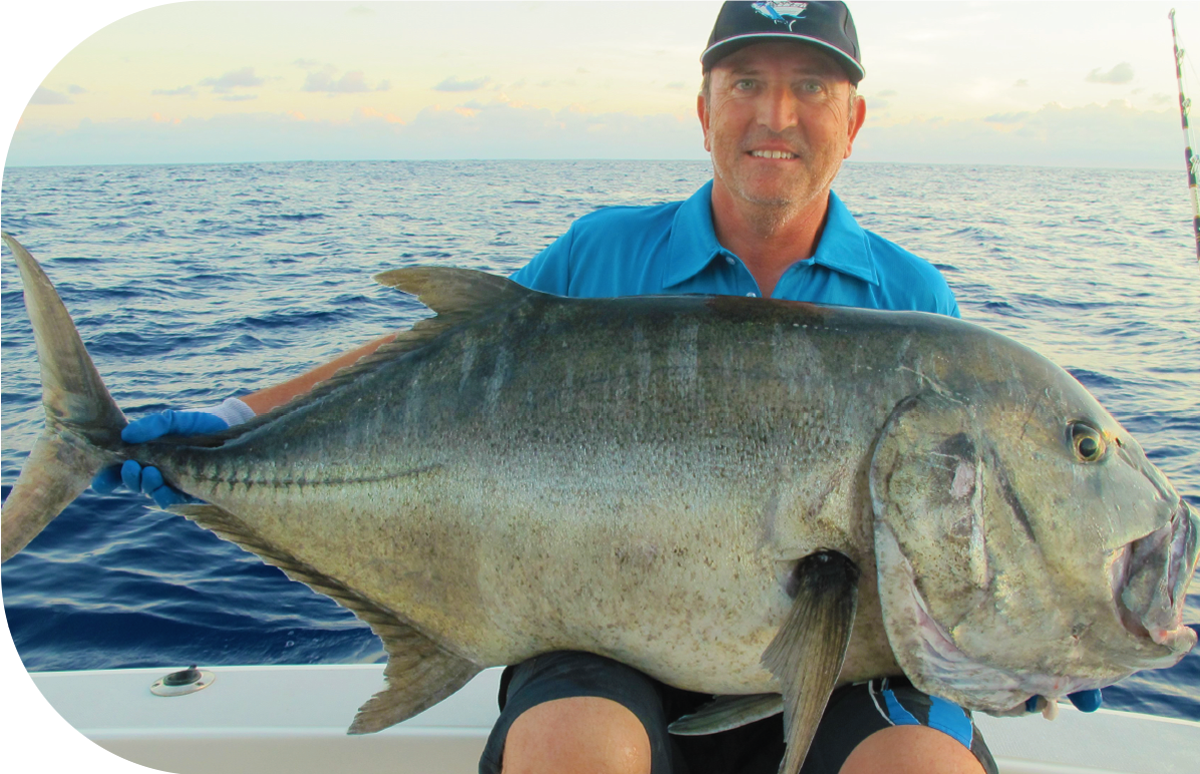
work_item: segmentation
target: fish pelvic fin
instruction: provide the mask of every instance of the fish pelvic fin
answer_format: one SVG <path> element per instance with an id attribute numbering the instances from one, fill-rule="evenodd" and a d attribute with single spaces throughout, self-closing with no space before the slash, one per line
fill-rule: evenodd
<path id="1" fill-rule="evenodd" d="M 6 502 L 0 524 L 0 561 L 6 561 L 19 551 L 89 485 L 92 478 L 103 466 L 119 461 L 120 431 L 128 423 L 106 388 L 53 284 L 30 253 L 8 233 L 0 231 L 0 238 L 14 254 L 22 278 L 25 304 L 32 324 L 40 366 L 46 425 Z"/>
<path id="2" fill-rule="evenodd" d="M 180 515 L 257 555 L 267 563 L 279 568 L 290 578 L 306 585 L 350 610 L 382 639 L 388 658 L 384 673 L 387 686 L 361 706 L 348 730 L 349 734 L 373 733 L 405 720 L 440 702 L 458 690 L 482 669 L 476 664 L 446 650 L 395 613 L 263 538 L 240 518 L 219 506 L 206 504 L 177 504 L 167 510 Z"/>
<path id="3" fill-rule="evenodd" d="M 786 752 L 779 774 L 795 774 L 799 772 L 842 668 L 851 635 L 857 602 L 858 567 L 841 553 L 825 551 L 802 558 L 793 572 L 796 590 L 792 607 L 785 622 L 763 655 L 762 662 L 777 679 L 782 687 Z"/>
<path id="4" fill-rule="evenodd" d="M 781 695 L 776 693 L 746 695 L 726 695 L 718 696 L 692 713 L 681 716 L 670 724 L 668 729 L 671 734 L 689 736 L 712 734 L 734 729 L 778 714 L 783 711 L 783 701 Z"/>

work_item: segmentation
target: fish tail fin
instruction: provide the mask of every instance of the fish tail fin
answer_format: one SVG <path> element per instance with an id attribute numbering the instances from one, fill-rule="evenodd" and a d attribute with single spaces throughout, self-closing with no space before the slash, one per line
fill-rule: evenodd
<path id="1" fill-rule="evenodd" d="M 24 299 L 33 327 L 41 373 L 46 425 L 5 503 L 0 521 L 0 561 L 6 561 L 20 550 L 89 485 L 96 473 L 104 466 L 120 460 L 120 433 L 127 421 L 111 397 L 84 346 L 72 320 L 49 279 L 33 257 L 10 235 L 0 230 L 0 237 L 16 257 L 24 288 Z"/>

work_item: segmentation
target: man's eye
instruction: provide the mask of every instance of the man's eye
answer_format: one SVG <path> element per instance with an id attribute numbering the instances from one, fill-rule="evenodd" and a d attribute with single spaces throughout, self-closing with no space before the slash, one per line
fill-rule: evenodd
<path id="1" fill-rule="evenodd" d="M 740 79 L 735 84 L 736 89 L 745 91 L 753 89 L 754 85 L 753 80 L 747 79 Z"/>
<path id="2" fill-rule="evenodd" d="M 821 92 L 824 87 L 820 81 L 810 80 L 802 83 L 801 88 L 802 92 L 813 94 Z"/>

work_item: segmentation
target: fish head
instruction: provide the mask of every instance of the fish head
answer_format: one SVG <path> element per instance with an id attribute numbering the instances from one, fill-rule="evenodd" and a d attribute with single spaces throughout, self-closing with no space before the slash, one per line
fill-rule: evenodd
<path id="1" fill-rule="evenodd" d="M 1181 622 L 1187 587 L 1196 566 L 1200 520 L 1129 434 L 1069 375 L 1052 365 L 1054 372 L 1040 379 L 978 382 L 963 392 L 930 391 L 910 397 L 895 408 L 875 447 L 870 474 L 878 581 L 887 637 L 901 668 L 918 688 L 978 710 L 1005 713 L 1035 694 L 1053 698 L 1111 684 L 1141 669 L 1171 667 L 1196 643 L 1196 633 Z"/>

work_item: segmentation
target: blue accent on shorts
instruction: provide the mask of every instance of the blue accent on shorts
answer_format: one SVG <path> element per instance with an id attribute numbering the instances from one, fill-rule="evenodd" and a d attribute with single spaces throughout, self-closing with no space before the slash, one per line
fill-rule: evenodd
<path id="1" fill-rule="evenodd" d="M 975 728 L 969 715 L 959 706 L 945 699 L 921 693 L 915 689 L 906 681 L 886 680 L 880 681 L 879 692 L 883 697 L 888 721 L 894 725 L 922 725 L 943 732 L 971 750 L 975 739 Z"/>
<path id="2" fill-rule="evenodd" d="M 932 703 L 929 710 L 929 727 L 942 731 L 954 738 L 967 747 L 971 747 L 973 735 L 973 724 L 961 707 L 939 697 L 931 696 Z"/>
<path id="3" fill-rule="evenodd" d="M 893 691 L 891 689 L 882 691 L 884 696 L 890 720 L 896 725 L 922 725 L 919 721 L 899 703 Z"/>

